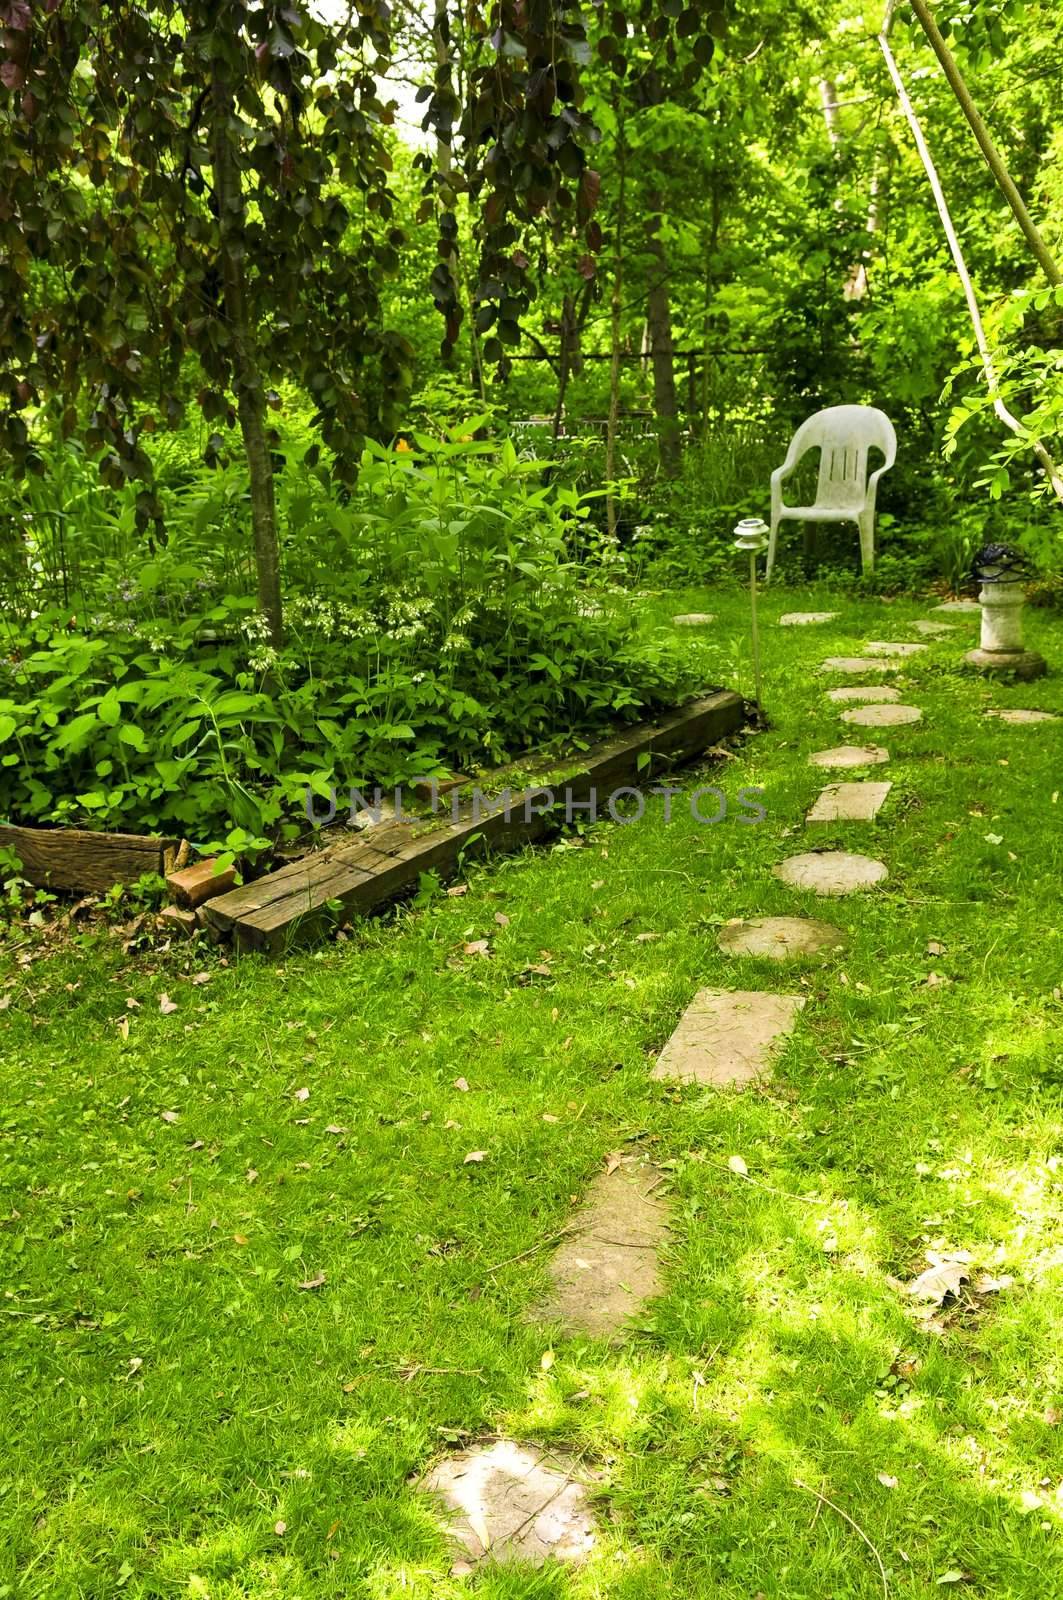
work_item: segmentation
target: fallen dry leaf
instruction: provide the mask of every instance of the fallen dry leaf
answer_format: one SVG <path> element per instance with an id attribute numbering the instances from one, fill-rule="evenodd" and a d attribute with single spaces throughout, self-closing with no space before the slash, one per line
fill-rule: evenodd
<path id="1" fill-rule="evenodd" d="M 464 1076 L 459 1076 L 453 1083 L 453 1088 L 461 1092 L 469 1092 L 469 1086 L 468 1082 Z"/>
<path id="2" fill-rule="evenodd" d="M 552 1124 L 557 1124 L 560 1120 L 558 1116 L 548 1113 L 542 1113 L 542 1120 L 547 1123 Z"/>
<path id="3" fill-rule="evenodd" d="M 742 1157 L 738 1155 L 733 1155 L 728 1158 L 727 1166 L 730 1170 L 737 1175 L 748 1176 L 748 1168 L 746 1163 Z"/>
<path id="4" fill-rule="evenodd" d="M 306 1291 L 311 1290 L 315 1290 L 323 1286 L 327 1280 L 327 1276 L 323 1271 L 313 1278 L 303 1281 L 298 1284 L 298 1289 Z"/>
<path id="5" fill-rule="evenodd" d="M 555 1352 L 551 1349 L 547 1349 L 541 1358 L 540 1366 L 542 1371 L 549 1371 L 555 1363 Z"/>
<path id="6" fill-rule="evenodd" d="M 252 1167 L 248 1169 L 245 1175 L 246 1181 L 249 1184 L 253 1184 L 258 1178 L 259 1174 L 257 1170 Z"/>
<path id="7" fill-rule="evenodd" d="M 463 1160 L 463 1164 L 481 1163 L 487 1158 L 487 1152 L 483 1151 L 471 1151 L 464 1156 Z"/>
<path id="8" fill-rule="evenodd" d="M 346 1127 L 336 1124 L 330 1124 L 325 1127 L 324 1131 L 328 1134 L 335 1135 L 341 1135 L 347 1131 Z"/>
<path id="9" fill-rule="evenodd" d="M 161 1120 L 169 1124 L 175 1124 L 179 1119 L 179 1113 L 171 1110 L 165 1110 L 160 1113 Z"/>
<path id="10" fill-rule="evenodd" d="M 295 1099 L 300 1102 L 304 1102 L 308 1100 L 311 1092 L 308 1087 L 301 1087 L 294 1092 Z"/>
<path id="11" fill-rule="evenodd" d="M 482 1512 L 478 1508 L 474 1507 L 467 1512 L 467 1522 L 479 1541 L 482 1552 L 487 1552 L 491 1544 L 491 1536 Z"/>
<path id="12" fill-rule="evenodd" d="M 446 891 L 447 897 L 460 897 L 466 895 L 468 891 L 468 886 L 464 884 L 450 886 Z"/>
<path id="13" fill-rule="evenodd" d="M 969 1277 L 970 1253 L 965 1251 L 942 1254 L 928 1251 L 926 1257 L 929 1264 L 927 1269 L 906 1286 L 905 1292 L 912 1298 L 930 1304 L 939 1305 L 949 1296 L 958 1294 L 960 1287 Z"/>
<path id="14" fill-rule="evenodd" d="M 117 1028 L 120 1035 L 123 1040 L 128 1040 L 130 1032 L 130 1024 L 128 1016 L 124 1016 L 118 1021 Z"/>
<path id="15" fill-rule="evenodd" d="M 501 927 L 508 927 L 510 924 L 510 918 L 502 912 L 496 912 L 494 918 L 495 923 Z"/>
<path id="16" fill-rule="evenodd" d="M 891 1490 L 898 1488 L 898 1478 L 880 1471 L 877 1475 L 878 1482 L 884 1487 Z"/>
<path id="17" fill-rule="evenodd" d="M 283 1536 L 287 1530 L 287 1524 L 282 1520 L 278 1520 L 274 1526 L 274 1533 L 279 1537 Z"/>
<path id="18" fill-rule="evenodd" d="M 932 956 L 939 956 L 946 953 L 946 948 L 940 941 L 932 940 L 927 944 L 925 953 Z"/>
<path id="19" fill-rule="evenodd" d="M 994 1276 L 983 1274 L 974 1283 L 975 1292 L 980 1295 L 986 1295 L 1001 1292 L 1012 1286 L 1014 1279 L 1011 1275 Z"/>
<path id="20" fill-rule="evenodd" d="M 178 1009 L 177 1004 L 171 1000 L 167 994 L 164 993 L 159 996 L 159 1010 L 164 1015 L 170 1015 Z"/>
<path id="21" fill-rule="evenodd" d="M 462 947 L 464 955 L 473 955 L 485 957 L 489 956 L 490 952 L 489 941 L 485 938 L 466 942 Z"/>

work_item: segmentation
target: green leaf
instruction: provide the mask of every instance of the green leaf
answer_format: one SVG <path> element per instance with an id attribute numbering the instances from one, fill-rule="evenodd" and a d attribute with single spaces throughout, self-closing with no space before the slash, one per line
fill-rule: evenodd
<path id="1" fill-rule="evenodd" d="M 131 746 L 139 752 L 144 752 L 147 748 L 145 737 L 140 727 L 135 724 L 125 724 L 119 730 L 119 739 L 124 743 Z"/>
<path id="2" fill-rule="evenodd" d="M 79 715 L 63 726 L 53 742 L 53 748 L 63 750 L 87 739 L 88 735 L 98 724 L 99 720 L 95 713 L 87 712 Z"/>
<path id="3" fill-rule="evenodd" d="M 18 725 L 12 716 L 4 714 L 0 716 L 0 744 L 6 742 L 16 730 Z"/>
<path id="4" fill-rule="evenodd" d="M 101 722 L 108 727 L 115 727 L 119 722 L 121 715 L 121 703 L 115 688 L 110 688 L 97 705 L 97 714 Z"/>

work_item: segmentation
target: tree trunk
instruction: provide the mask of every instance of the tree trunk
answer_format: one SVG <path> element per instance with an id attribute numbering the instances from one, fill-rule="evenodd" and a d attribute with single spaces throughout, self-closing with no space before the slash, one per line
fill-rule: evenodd
<path id="1" fill-rule="evenodd" d="M 559 437 L 564 415 L 564 405 L 571 368 L 572 345 L 575 335 L 575 307 L 571 296 L 565 295 L 562 302 L 557 398 L 552 427 L 552 438 L 555 444 Z"/>
<path id="2" fill-rule="evenodd" d="M 607 529 L 611 537 L 616 537 L 617 515 L 615 484 L 616 478 L 616 448 L 620 402 L 622 291 L 623 285 L 626 172 L 626 148 L 622 113 L 618 120 L 618 193 L 614 268 L 610 307 L 610 379 L 605 461 Z"/>
<path id="3" fill-rule="evenodd" d="M 984 157 L 1001 192 L 1008 203 L 1033 253 L 1051 284 L 1058 285 L 1063 281 L 1060 269 L 1028 211 L 987 128 L 973 102 L 969 90 L 925 0 L 912 0 L 912 7 L 930 43 L 946 77 L 970 125 Z"/>
<path id="4" fill-rule="evenodd" d="M 714 263 L 718 247 L 722 216 L 722 203 L 718 170 L 714 168 L 712 173 L 711 214 L 703 289 L 703 307 L 701 320 L 703 349 L 700 398 L 702 439 L 707 440 L 710 433 L 709 417 L 711 392 L 710 380 L 711 358 L 709 353 L 711 345 L 711 321 L 715 290 Z"/>
<path id="5" fill-rule="evenodd" d="M 247 306 L 243 240 L 245 213 L 240 170 L 232 140 L 233 92 L 222 75 L 221 63 L 215 62 L 212 83 L 212 158 L 215 197 L 218 213 L 224 312 L 229 337 L 232 378 L 249 477 L 251 515 L 259 608 L 268 623 L 270 641 L 278 648 L 283 640 L 280 564 L 272 463 L 267 439 L 265 393 L 258 362 L 255 333 Z"/>
<path id="6" fill-rule="evenodd" d="M 652 190 L 647 193 L 647 247 L 650 258 L 651 285 L 647 302 L 647 320 L 650 339 L 660 462 L 665 475 L 674 476 L 678 470 L 680 455 L 680 433 L 674 365 L 674 347 L 671 322 L 669 269 L 666 254 L 659 235 L 662 201 L 659 191 Z"/>

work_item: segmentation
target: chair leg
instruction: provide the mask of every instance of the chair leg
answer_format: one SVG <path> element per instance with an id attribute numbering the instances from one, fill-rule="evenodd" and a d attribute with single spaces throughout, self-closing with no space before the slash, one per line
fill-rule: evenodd
<path id="1" fill-rule="evenodd" d="M 861 567 L 864 574 L 872 573 L 874 566 L 874 511 L 868 511 L 860 514 L 858 521 L 860 539 Z"/>
<path id="2" fill-rule="evenodd" d="M 765 586 L 770 582 L 775 558 L 779 519 L 774 517 L 771 519 L 765 579 Z"/>

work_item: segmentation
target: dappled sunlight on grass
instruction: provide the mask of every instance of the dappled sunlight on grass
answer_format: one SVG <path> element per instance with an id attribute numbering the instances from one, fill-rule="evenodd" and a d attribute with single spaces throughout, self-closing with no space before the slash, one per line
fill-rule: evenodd
<path id="1" fill-rule="evenodd" d="M 415 1480 L 446 1452 L 501 1435 L 567 1449 L 593 1474 L 599 1546 L 585 1569 L 483 1572 L 474 1587 L 490 1600 L 870 1599 L 882 1589 L 872 1556 L 849 1526 L 808 1491 L 818 1488 L 855 1518 L 881 1553 L 898 1597 L 948 1594 L 942 1575 L 973 1573 L 969 1590 L 1020 1600 L 1063 1592 L 1059 1487 L 1063 1480 L 1063 1100 L 1059 848 L 1053 747 L 1037 729 L 1005 731 L 979 714 L 1007 692 L 945 671 L 911 672 L 928 722 L 889 739 L 897 786 L 879 825 L 826 829 L 820 842 L 882 856 L 891 872 L 881 892 L 824 904 L 779 885 L 770 867 L 803 845 L 802 815 L 820 782 L 803 753 L 840 740 L 813 661 L 895 633 L 916 607 L 856 602 L 836 626 L 768 634 L 768 698 L 779 725 L 695 781 L 765 785 L 769 820 L 761 826 L 663 824 L 656 800 L 640 826 L 598 828 L 578 844 L 471 868 L 464 897 L 438 896 L 366 923 L 351 942 L 268 966 L 191 948 L 136 960 L 107 944 L 12 968 L 14 1002 L 4 1014 L 4 1359 L 15 1377 L 0 1393 L 8 1457 L 0 1476 L 0 1579 L 21 1600 L 73 1600 L 85 1594 L 299 1600 L 454 1600 L 471 1590 Z M 609 1151 L 638 1151 L 663 1169 L 672 1210 L 664 1296 L 639 1314 L 626 1345 L 613 1347 L 528 1324 L 554 1246 Z M 807 1001 L 770 1080 L 739 1095 L 651 1082 L 648 1068 L 683 1009 L 701 986 L 772 989 Z M 728 917 L 809 913 L 835 922 L 848 948 L 821 967 L 732 960 L 715 942 Z M 936 1311 L 903 1293 L 932 1250 L 971 1252 L 971 1285 Z M 740 599 L 725 596 L 726 638 L 744 639 Z M 1063 706 L 1054 678 L 1035 703 Z M 472 939 L 488 940 L 487 957 L 463 957 Z M 1012 1283 L 977 1294 L 981 1274 Z M 160 1015 L 163 988 L 180 1010 Z"/>

